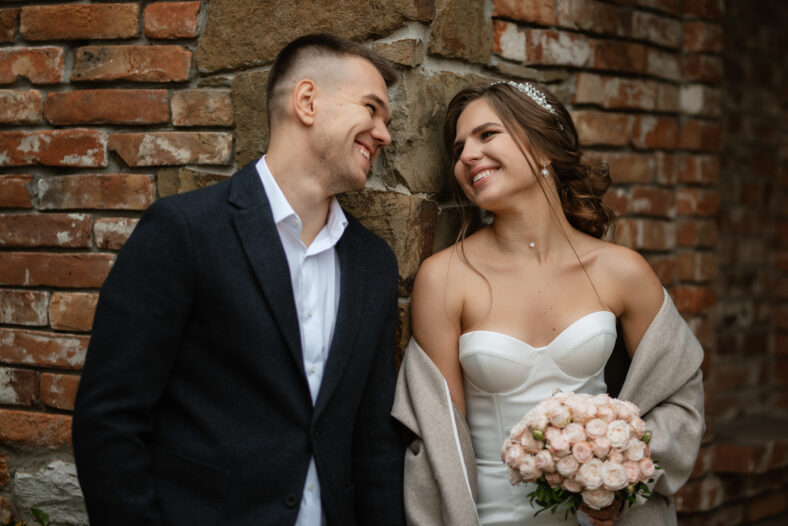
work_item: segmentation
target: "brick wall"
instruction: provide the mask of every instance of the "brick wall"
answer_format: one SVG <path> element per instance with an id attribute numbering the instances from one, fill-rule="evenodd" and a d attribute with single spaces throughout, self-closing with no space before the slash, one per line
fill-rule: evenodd
<path id="1" fill-rule="evenodd" d="M 343 205 L 390 243 L 400 262 L 400 344 L 408 340 L 408 297 L 419 261 L 453 239 L 453 213 L 444 196 L 446 168 L 439 135 L 444 107 L 453 94 L 468 83 L 501 78 L 528 79 L 547 84 L 570 108 L 587 152 L 608 161 L 615 184 L 606 199 L 619 214 L 616 240 L 645 254 L 704 346 L 709 429 L 693 478 L 677 497 L 682 524 L 767 524 L 785 520 L 785 447 L 780 422 L 762 423 L 760 415 L 788 410 L 788 289 L 788 223 L 779 203 L 786 190 L 784 25 L 788 16 L 780 0 L 507 0 L 279 1 L 250 0 L 89 2 L 0 0 L 0 522 L 13 511 L 28 520 L 27 508 L 44 504 L 56 523 L 85 524 L 70 449 L 70 412 L 88 339 L 98 289 L 141 213 L 156 198 L 216 183 L 266 150 L 264 86 L 271 60 L 284 43 L 302 33 L 326 30 L 366 43 L 398 64 L 403 79 L 391 90 L 394 142 L 375 165 L 367 190 L 343 197 Z M 765 438 L 745 440 L 734 424 L 746 416 Z"/>

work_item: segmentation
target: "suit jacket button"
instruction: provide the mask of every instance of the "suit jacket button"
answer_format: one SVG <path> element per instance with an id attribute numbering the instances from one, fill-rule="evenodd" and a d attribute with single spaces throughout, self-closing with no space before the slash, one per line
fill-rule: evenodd
<path id="1" fill-rule="evenodd" d="M 314 438 L 318 438 L 320 436 L 320 432 L 315 430 L 314 432 L 313 430 L 313 436 Z"/>
<path id="2" fill-rule="evenodd" d="M 293 508 L 298 504 L 298 500 L 295 494 L 287 494 L 284 499 L 284 504 L 289 508 Z"/>

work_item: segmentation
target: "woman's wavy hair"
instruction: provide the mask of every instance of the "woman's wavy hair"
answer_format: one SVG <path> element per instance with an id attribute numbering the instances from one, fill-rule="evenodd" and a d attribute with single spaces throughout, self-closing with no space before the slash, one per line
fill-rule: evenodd
<path id="1" fill-rule="evenodd" d="M 566 108 L 553 94 L 542 88 L 533 87 L 543 94 L 553 112 L 541 106 L 528 95 L 505 81 L 491 84 L 479 84 L 464 89 L 455 95 L 448 107 L 444 125 L 444 137 L 445 147 L 453 167 L 458 159 L 453 147 L 458 119 L 465 108 L 472 102 L 482 98 L 488 101 L 508 132 L 514 139 L 529 164 L 545 196 L 550 189 L 539 175 L 541 167 L 534 166 L 533 159 L 546 159 L 550 161 L 549 169 L 554 178 L 563 211 L 569 222 L 574 228 L 598 238 L 604 237 L 615 216 L 613 211 L 602 202 L 602 197 L 611 184 L 608 167 L 604 162 L 589 162 L 583 159 L 576 129 Z M 468 212 L 470 203 L 454 177 L 450 177 L 450 187 L 459 205 L 462 221 L 457 240 L 465 239 L 473 218 Z"/>

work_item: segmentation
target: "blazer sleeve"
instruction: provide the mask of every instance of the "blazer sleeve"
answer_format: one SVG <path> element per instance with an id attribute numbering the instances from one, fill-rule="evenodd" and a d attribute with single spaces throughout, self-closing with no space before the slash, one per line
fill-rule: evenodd
<path id="1" fill-rule="evenodd" d="M 151 473 L 151 454 L 146 443 L 146 435 L 153 427 L 152 408 L 163 392 L 174 364 L 192 299 L 193 287 L 192 248 L 186 218 L 174 200 L 166 199 L 155 203 L 147 210 L 118 256 L 114 266 L 101 290 L 85 364 L 76 399 L 73 422 L 73 442 L 78 474 L 91 524 L 96 525 L 158 525 L 162 523 Z"/>
<path id="2" fill-rule="evenodd" d="M 390 414 L 393 403 L 395 387 L 394 350 L 397 316 L 397 278 L 396 263 L 390 251 L 387 256 L 392 260 L 393 274 L 385 277 L 388 289 L 384 299 L 386 306 L 385 322 L 365 386 L 356 420 L 353 442 L 353 481 L 355 488 L 355 511 L 357 524 L 374 524 L 384 526 L 401 526 L 405 524 L 403 497 L 403 483 L 404 441 L 402 428 Z"/>

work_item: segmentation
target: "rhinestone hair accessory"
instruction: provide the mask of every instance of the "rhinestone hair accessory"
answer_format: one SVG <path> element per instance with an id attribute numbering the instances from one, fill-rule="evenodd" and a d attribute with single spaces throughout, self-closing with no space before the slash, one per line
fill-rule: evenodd
<path id="1" fill-rule="evenodd" d="M 547 100 L 544 94 L 537 88 L 528 82 L 519 83 L 510 80 L 508 81 L 500 81 L 494 82 L 490 85 L 502 84 L 506 84 L 526 95 L 542 108 L 554 114 L 557 113 L 553 107 Z"/>

